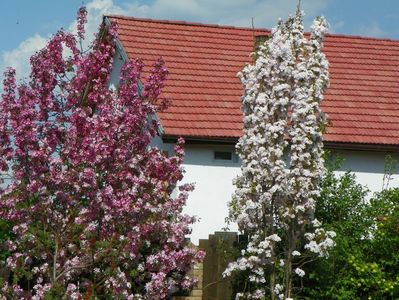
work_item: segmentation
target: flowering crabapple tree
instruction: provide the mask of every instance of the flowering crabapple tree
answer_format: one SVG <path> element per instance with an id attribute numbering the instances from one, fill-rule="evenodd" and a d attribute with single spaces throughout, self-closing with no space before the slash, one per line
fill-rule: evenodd
<path id="1" fill-rule="evenodd" d="M 144 64 L 139 60 L 128 60 L 120 72 L 120 84 L 117 90 L 109 90 L 109 82 L 113 61 L 116 24 L 109 27 L 102 25 L 89 50 L 83 51 L 79 45 L 84 37 L 86 11 L 83 7 L 78 14 L 78 26 L 76 35 L 62 30 L 56 33 L 44 48 L 30 58 L 31 72 L 28 83 L 17 84 L 14 69 L 8 69 L 4 76 L 4 89 L 0 105 L 0 164 L 3 183 L 0 192 L 0 217 L 12 225 L 12 237 L 6 241 L 8 256 L 1 267 L 7 269 L 0 279 L 0 299 L 166 299 L 173 291 L 191 288 L 196 281 L 186 274 L 193 264 L 203 258 L 203 253 L 187 245 L 185 237 L 195 219 L 181 213 L 192 185 L 178 185 L 182 178 L 183 140 L 177 142 L 174 156 L 168 157 L 158 149 L 150 146 L 151 139 L 157 134 L 158 124 L 153 116 L 158 111 L 165 108 L 164 101 L 158 100 L 167 72 L 162 60 L 157 60 L 146 78 L 142 78 Z"/>
<path id="2" fill-rule="evenodd" d="M 268 40 L 259 49 L 256 54 L 257 58 L 253 65 L 246 65 L 238 75 L 245 88 L 242 104 L 244 119 L 244 133 L 236 146 L 242 162 L 241 173 L 235 181 L 236 190 L 230 205 L 230 218 L 238 223 L 240 230 L 248 236 L 248 244 L 237 261 L 230 264 L 223 275 L 229 276 L 234 272 L 248 272 L 244 290 L 236 295 L 236 299 L 293 299 L 298 290 L 295 286 L 305 274 L 301 267 L 316 257 L 328 256 L 328 248 L 333 246 L 334 232 L 324 230 L 314 216 L 315 200 L 320 194 L 320 181 L 324 172 L 322 133 L 326 126 L 326 119 L 319 106 L 329 82 L 328 73 L 328 63 L 322 51 L 324 34 L 327 30 L 327 24 L 324 18 L 318 16 L 313 23 L 309 39 L 304 37 L 303 13 L 299 10 L 285 22 L 280 21 Z"/>

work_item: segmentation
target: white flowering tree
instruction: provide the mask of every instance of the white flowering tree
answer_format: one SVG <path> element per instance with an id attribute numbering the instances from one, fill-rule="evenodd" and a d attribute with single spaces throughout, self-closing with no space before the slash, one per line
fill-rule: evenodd
<path id="1" fill-rule="evenodd" d="M 268 40 L 257 50 L 255 63 L 247 66 L 238 74 L 245 89 L 242 99 L 242 106 L 244 117 L 244 133 L 237 145 L 237 151 L 242 161 L 241 174 L 235 181 L 236 190 L 230 205 L 230 218 L 238 223 L 240 230 L 248 236 L 248 245 L 238 260 L 230 264 L 224 275 L 229 276 L 234 272 L 247 272 L 244 290 L 236 295 L 236 299 L 293 299 L 300 288 L 295 286 L 305 274 L 301 267 L 315 258 L 328 255 L 328 249 L 334 245 L 334 232 L 325 231 L 314 217 L 315 200 L 319 195 L 319 184 L 324 171 L 322 134 L 326 126 L 326 119 L 319 106 L 329 82 L 328 73 L 328 62 L 322 51 L 324 35 L 327 30 L 327 21 L 322 17 L 315 18 L 309 39 L 304 37 L 303 13 L 299 10 L 285 22 L 280 21 Z"/>

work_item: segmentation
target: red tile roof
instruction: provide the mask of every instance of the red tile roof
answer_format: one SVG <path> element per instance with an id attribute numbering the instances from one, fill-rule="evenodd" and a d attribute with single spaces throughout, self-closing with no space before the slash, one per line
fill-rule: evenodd
<path id="1" fill-rule="evenodd" d="M 129 58 L 141 57 L 148 66 L 158 57 L 163 56 L 170 74 L 162 95 L 172 101 L 172 106 L 165 112 L 158 114 L 166 136 L 183 136 L 209 138 L 236 138 L 242 135 L 242 114 L 240 110 L 240 97 L 244 91 L 236 75 L 242 68 L 244 64 L 251 61 L 249 55 L 253 50 L 254 35 L 269 34 L 267 30 L 243 28 L 173 21 L 166 21 L 117 16 L 107 16 L 118 23 L 119 38 L 124 49 Z M 325 43 L 325 52 L 330 63 L 330 77 L 331 83 L 322 106 L 331 122 L 324 140 L 330 142 L 399 145 L 399 41 L 339 35 L 327 35 Z"/>

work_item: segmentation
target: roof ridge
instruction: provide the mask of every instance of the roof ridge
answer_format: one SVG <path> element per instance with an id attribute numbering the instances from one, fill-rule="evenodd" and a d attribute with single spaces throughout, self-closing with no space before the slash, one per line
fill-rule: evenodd
<path id="1" fill-rule="evenodd" d="M 150 22 L 155 23 L 171 24 L 193 26 L 208 27 L 219 28 L 234 29 L 254 31 L 265 31 L 270 33 L 272 29 L 258 27 L 254 28 L 240 26 L 224 25 L 225 24 L 205 23 L 197 22 L 178 20 L 174 20 L 158 19 L 137 17 L 120 15 L 118 14 L 104 14 L 104 17 L 112 18 L 116 18 L 128 20 L 133 20 Z M 365 36 L 337 33 L 327 33 L 325 37 L 349 38 L 352 39 L 373 40 L 378 41 L 399 42 L 399 40 L 390 38 L 381 38 Z"/>
<path id="2" fill-rule="evenodd" d="M 254 28 L 239 26 L 226 25 L 222 24 L 208 23 L 195 22 L 179 20 L 172 20 L 160 19 L 146 18 L 129 16 L 125 16 L 116 14 L 105 14 L 104 17 L 112 18 L 116 18 L 130 20 L 145 21 L 155 23 L 161 23 L 192 26 L 210 27 L 219 28 L 234 29 L 256 31 L 264 31 L 271 32 L 271 30 L 266 28 Z"/>

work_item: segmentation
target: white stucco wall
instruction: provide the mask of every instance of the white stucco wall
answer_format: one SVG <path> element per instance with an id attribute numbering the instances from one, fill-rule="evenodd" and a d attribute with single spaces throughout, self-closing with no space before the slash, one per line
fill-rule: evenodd
<path id="1" fill-rule="evenodd" d="M 228 215 L 228 208 L 227 204 L 231 199 L 232 194 L 234 190 L 232 183 L 233 179 L 237 176 L 240 170 L 240 163 L 234 156 L 232 161 L 214 160 L 214 150 L 230 151 L 234 151 L 234 147 L 225 146 L 199 145 L 195 146 L 191 145 L 187 145 L 184 167 L 186 171 L 184 178 L 184 182 L 191 182 L 195 183 L 195 189 L 190 196 L 188 200 L 185 212 L 199 217 L 200 219 L 193 227 L 193 231 L 191 237 L 192 242 L 198 244 L 199 238 L 206 238 L 215 231 L 219 231 L 226 226 L 225 219 Z M 232 231 L 237 231 L 237 226 L 231 223 L 228 228 Z"/>
<path id="2" fill-rule="evenodd" d="M 353 171 L 356 175 L 358 182 L 368 187 L 371 193 L 381 191 L 383 184 L 384 171 L 385 163 L 384 163 L 387 152 L 371 151 L 334 151 L 334 154 L 340 154 L 344 159 L 343 165 L 341 169 L 337 174 L 341 174 L 345 171 Z M 399 178 L 398 167 L 397 167 L 389 184 L 390 187 L 399 187 Z M 397 161 L 399 161 L 399 153 L 388 153 Z"/>
<path id="3" fill-rule="evenodd" d="M 110 78 L 110 86 L 111 88 L 115 88 L 117 87 L 119 83 L 120 73 L 122 67 L 124 63 L 124 60 L 123 55 L 121 52 L 118 47 L 116 47 L 114 56 L 113 61 L 113 66 Z"/>
<path id="4" fill-rule="evenodd" d="M 193 243 L 198 244 L 198 240 L 202 238 L 207 238 L 209 234 L 220 230 L 226 226 L 225 219 L 228 213 L 227 203 L 230 201 L 234 188 L 232 181 L 240 170 L 240 161 L 232 162 L 215 161 L 214 156 L 214 150 L 229 150 L 233 151 L 234 146 L 200 145 L 192 145 L 188 144 L 186 147 L 186 159 L 184 165 L 186 171 L 184 179 L 184 182 L 194 182 L 196 187 L 189 198 L 185 212 L 199 217 L 200 221 L 193 226 L 193 231 L 191 238 Z M 381 191 L 384 171 L 384 158 L 386 153 L 382 152 L 360 151 L 333 151 L 334 154 L 339 154 L 345 159 L 341 170 L 336 173 L 341 174 L 346 171 L 351 171 L 355 173 L 359 183 L 368 187 L 371 192 Z M 399 178 L 397 169 L 389 185 L 399 187 Z M 158 146 L 165 147 L 171 149 L 169 143 L 162 146 L 162 142 L 158 140 Z M 229 229 L 233 231 L 237 230 L 236 224 L 230 224 Z M 393 157 L 399 161 L 399 155 Z"/>

